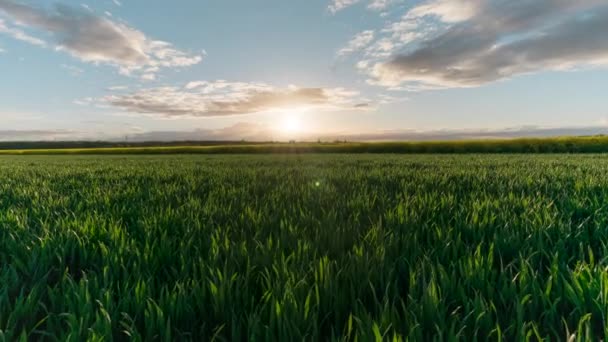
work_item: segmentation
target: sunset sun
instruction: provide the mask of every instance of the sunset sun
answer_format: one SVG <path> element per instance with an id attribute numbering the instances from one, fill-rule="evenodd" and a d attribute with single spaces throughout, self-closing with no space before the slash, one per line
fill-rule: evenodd
<path id="1" fill-rule="evenodd" d="M 303 128 L 302 123 L 299 117 L 295 115 L 291 114 L 290 114 L 283 117 L 279 127 L 279 129 L 281 133 L 288 134 L 292 134 L 301 132 Z"/>

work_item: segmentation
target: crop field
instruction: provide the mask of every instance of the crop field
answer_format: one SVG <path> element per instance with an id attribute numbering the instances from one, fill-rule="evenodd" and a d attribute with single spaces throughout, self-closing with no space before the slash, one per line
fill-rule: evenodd
<path id="1" fill-rule="evenodd" d="M 285 341 L 313 340 L 370 341 L 601 340 L 608 334 L 608 155 L 434 155 L 276 154 L 270 155 L 56 156 L 0 156 L 0 341 L 27 340 L 60 341 L 104 340 Z"/>

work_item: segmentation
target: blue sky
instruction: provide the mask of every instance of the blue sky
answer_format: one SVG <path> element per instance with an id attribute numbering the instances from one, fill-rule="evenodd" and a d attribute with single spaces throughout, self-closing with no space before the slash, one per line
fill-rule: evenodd
<path id="1" fill-rule="evenodd" d="M 608 121 L 605 90 L 608 77 L 608 4 L 603 0 L 546 0 L 524 1 L 488 0 L 314 0 L 300 1 L 270 0 L 185 0 L 170 2 L 162 0 L 37 1 L 0 0 L 0 140 L 43 139 L 205 139 L 311 139 L 336 137 L 390 139 L 463 135 L 486 136 L 507 132 L 512 136 L 572 132 L 602 132 Z"/>

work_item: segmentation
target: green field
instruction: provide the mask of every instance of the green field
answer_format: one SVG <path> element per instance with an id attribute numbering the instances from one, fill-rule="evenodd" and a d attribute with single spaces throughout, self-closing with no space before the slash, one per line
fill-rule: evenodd
<path id="1" fill-rule="evenodd" d="M 316 340 L 446 340 L 603 340 L 608 332 L 608 155 L 387 155 L 315 154 L 295 155 L 69 156 L 0 156 L 0 341 L 154 340 L 283 341 Z"/>

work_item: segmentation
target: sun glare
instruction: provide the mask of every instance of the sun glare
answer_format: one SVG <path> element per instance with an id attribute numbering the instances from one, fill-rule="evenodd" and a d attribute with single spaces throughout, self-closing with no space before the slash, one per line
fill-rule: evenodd
<path id="1" fill-rule="evenodd" d="M 297 133 L 301 131 L 302 129 L 302 124 L 299 118 L 293 115 L 289 115 L 284 117 L 282 121 L 280 126 L 280 130 L 284 133 Z"/>

